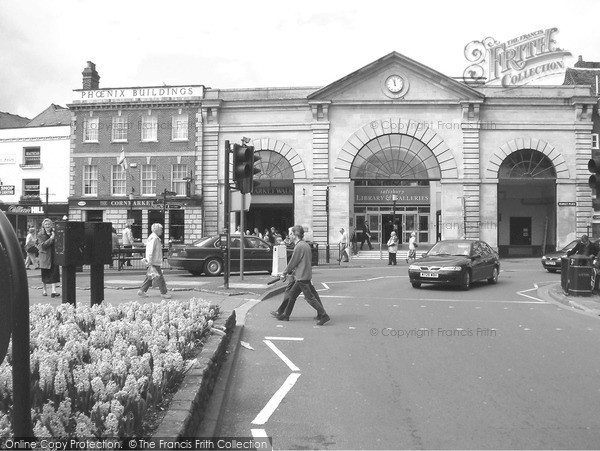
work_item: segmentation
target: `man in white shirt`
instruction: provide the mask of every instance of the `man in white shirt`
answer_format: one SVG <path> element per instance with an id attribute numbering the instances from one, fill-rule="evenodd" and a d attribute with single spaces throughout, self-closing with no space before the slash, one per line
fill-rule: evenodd
<path id="1" fill-rule="evenodd" d="M 342 262 L 342 257 L 344 262 L 349 262 L 350 248 L 350 243 L 349 236 L 347 232 L 343 227 L 339 231 L 341 235 L 338 242 L 339 250 L 339 255 L 338 262 Z"/>

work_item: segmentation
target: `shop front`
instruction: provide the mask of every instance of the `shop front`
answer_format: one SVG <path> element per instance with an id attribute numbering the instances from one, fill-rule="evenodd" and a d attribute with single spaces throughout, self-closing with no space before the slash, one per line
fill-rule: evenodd
<path id="1" fill-rule="evenodd" d="M 98 222 L 111 222 L 119 235 L 126 225 L 130 225 L 135 242 L 143 242 L 151 232 L 151 226 L 156 222 L 164 225 L 164 243 L 173 242 L 177 243 L 190 242 L 199 237 L 198 224 L 197 218 L 201 217 L 201 200 L 193 198 L 170 200 L 165 204 L 158 198 L 140 199 L 91 199 L 84 198 L 69 200 L 69 218 L 75 221 Z"/>
<path id="2" fill-rule="evenodd" d="M 4 212 L 13 227 L 20 242 L 24 244 L 29 228 L 35 228 L 36 232 L 40 230 L 43 219 L 48 218 L 54 221 L 62 220 L 68 213 L 68 208 L 67 204 L 30 205 L 24 204 L 7 204 L 1 203 L 0 210 Z"/>
<path id="3" fill-rule="evenodd" d="M 362 239 L 362 232 L 364 224 L 368 224 L 371 234 L 371 243 L 385 245 L 392 231 L 396 231 L 401 243 L 408 243 L 412 233 L 416 233 L 418 242 L 423 243 L 435 242 L 438 231 L 436 228 L 435 211 L 432 207 L 432 186 L 423 184 L 414 186 L 366 185 L 366 181 L 356 182 L 354 187 L 353 208 L 353 215 L 359 243 Z"/>

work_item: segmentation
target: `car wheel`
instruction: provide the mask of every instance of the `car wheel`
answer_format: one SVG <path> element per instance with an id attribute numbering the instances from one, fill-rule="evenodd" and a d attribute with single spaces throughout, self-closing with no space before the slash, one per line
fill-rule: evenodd
<path id="1" fill-rule="evenodd" d="M 421 287 L 421 283 L 419 282 L 411 282 L 413 288 L 419 288 Z"/>
<path id="2" fill-rule="evenodd" d="M 469 290 L 471 281 L 471 275 L 469 270 L 465 270 L 465 271 L 463 274 L 461 285 L 460 285 L 463 290 Z"/>
<path id="3" fill-rule="evenodd" d="M 551 273 L 555 273 L 559 270 L 556 269 L 553 269 L 547 268 L 547 271 Z"/>
<path id="4" fill-rule="evenodd" d="M 496 284 L 498 281 L 499 272 L 498 267 L 494 266 L 491 277 L 487 279 L 489 284 Z"/>
<path id="5" fill-rule="evenodd" d="M 201 271 L 191 270 L 187 271 L 192 275 L 195 276 L 199 276 L 203 273 Z"/>
<path id="6" fill-rule="evenodd" d="M 204 271 L 207 275 L 212 276 L 217 276 L 221 274 L 223 268 L 223 264 L 221 260 L 217 258 L 213 257 L 206 261 L 204 268 Z"/>

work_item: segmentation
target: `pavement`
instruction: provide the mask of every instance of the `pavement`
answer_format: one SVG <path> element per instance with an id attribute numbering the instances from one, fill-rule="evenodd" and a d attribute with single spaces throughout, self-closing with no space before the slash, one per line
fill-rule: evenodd
<path id="1" fill-rule="evenodd" d="M 577 309 L 594 316 L 600 316 L 600 294 L 596 292 L 589 296 L 575 296 L 565 293 L 559 282 L 538 287 L 537 294 L 541 299 L 552 302 L 557 302 L 568 307 Z"/>
<path id="2" fill-rule="evenodd" d="M 220 306 L 222 311 L 232 311 L 251 300 L 260 301 L 283 293 L 286 284 L 277 282 L 271 285 L 266 284 L 274 279 L 270 274 L 246 274 L 243 279 L 239 274 L 230 275 L 229 287 L 225 289 L 223 277 L 192 276 L 181 271 L 167 269 L 163 271 L 169 292 L 173 300 L 184 300 L 194 297 L 201 298 Z M 151 288 L 148 292 L 148 298 L 137 297 L 137 292 L 145 277 L 145 271 L 138 269 L 118 270 L 106 268 L 104 274 L 104 301 L 113 304 L 133 301 L 144 302 L 160 302 L 162 298 L 157 288 Z M 51 297 L 50 285 L 47 289 L 48 296 L 43 296 L 40 270 L 32 269 L 28 270 L 29 299 L 30 305 L 38 303 L 58 306 L 63 302 L 61 297 Z M 90 305 L 91 294 L 90 287 L 90 271 L 84 266 L 84 272 L 76 272 L 76 305 Z M 387 260 L 363 260 L 338 263 L 334 261 L 317 266 L 314 270 L 327 269 L 337 270 L 350 267 L 357 268 L 382 264 L 387 264 Z M 56 291 L 62 295 L 62 286 L 59 282 Z"/>

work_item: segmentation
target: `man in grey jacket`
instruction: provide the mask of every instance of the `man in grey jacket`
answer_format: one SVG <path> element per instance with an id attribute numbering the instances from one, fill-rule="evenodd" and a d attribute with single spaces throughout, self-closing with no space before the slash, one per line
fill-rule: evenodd
<path id="1" fill-rule="evenodd" d="M 303 226 L 295 225 L 292 229 L 295 245 L 293 253 L 289 262 L 282 274 L 281 279 L 285 280 L 288 274 L 294 274 L 295 280 L 294 284 L 289 292 L 289 300 L 284 313 L 279 316 L 278 319 L 287 321 L 294 307 L 297 298 L 302 291 L 306 300 L 317 312 L 318 325 L 323 325 L 331 319 L 312 291 L 316 291 L 311 281 L 312 277 L 312 254 L 310 246 L 303 240 L 304 234 Z"/>

